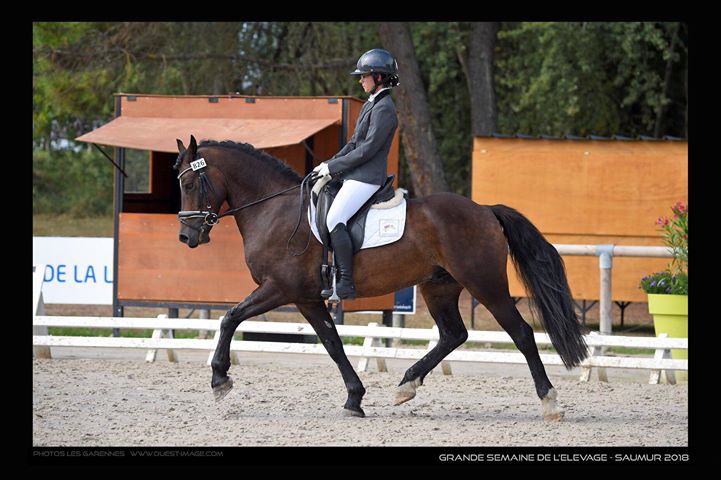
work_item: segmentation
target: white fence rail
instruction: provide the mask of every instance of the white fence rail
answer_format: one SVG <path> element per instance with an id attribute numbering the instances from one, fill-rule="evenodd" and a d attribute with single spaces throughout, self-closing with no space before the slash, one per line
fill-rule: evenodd
<path id="1" fill-rule="evenodd" d="M 69 327 L 134 329 L 153 329 L 151 338 L 59 336 L 34 333 L 33 345 L 37 347 L 95 347 L 149 349 L 145 361 L 154 361 L 158 349 L 167 349 L 169 361 L 177 361 L 176 350 L 209 350 L 208 364 L 212 356 L 218 341 L 220 320 L 169 319 L 164 315 L 153 318 L 49 316 L 35 315 L 33 322 L 34 328 Z M 586 337 L 590 356 L 581 364 L 582 372 L 580 380 L 589 381 L 592 368 L 599 368 L 599 380 L 605 380 L 604 368 L 646 369 L 651 371 L 649 383 L 658 383 L 663 371 L 670 383 L 674 383 L 673 370 L 688 371 L 688 361 L 671 359 L 670 349 L 688 349 L 688 340 L 681 338 L 647 337 L 631 337 L 600 335 L 594 333 Z M 386 371 L 385 359 L 419 360 L 437 343 L 439 336 L 437 327 L 426 329 L 383 327 L 372 323 L 367 326 L 337 325 L 337 331 L 341 337 L 364 337 L 363 345 L 344 345 L 347 356 L 360 357 L 357 370 L 366 371 L 370 359 L 376 359 L 378 370 Z M 234 352 L 255 352 L 309 354 L 327 354 L 322 344 L 309 344 L 234 340 L 231 344 L 231 362 L 238 363 Z M 491 350 L 481 351 L 460 349 L 449 354 L 441 365 L 444 374 L 451 374 L 450 362 L 470 362 L 526 364 L 525 357 L 516 350 L 509 351 Z M 310 324 L 246 321 L 241 323 L 236 332 L 274 333 L 315 335 Z M 468 343 L 497 344 L 513 344 L 509 335 L 500 331 L 469 331 Z M 650 357 L 606 356 L 604 347 L 624 347 L 650 350 Z M 215 332 L 215 339 L 178 339 L 172 337 L 172 330 L 207 330 Z M 381 346 L 381 339 L 428 341 L 426 348 L 390 348 Z M 563 365 L 560 357 L 554 353 L 541 353 L 540 357 L 544 365 Z M 551 345 L 548 334 L 534 333 L 535 340 L 539 347 Z"/>

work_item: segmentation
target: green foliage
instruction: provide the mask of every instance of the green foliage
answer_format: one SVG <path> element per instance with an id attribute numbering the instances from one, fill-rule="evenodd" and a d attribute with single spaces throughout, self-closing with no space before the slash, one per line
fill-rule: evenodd
<path id="1" fill-rule="evenodd" d="M 688 295 L 688 276 L 686 273 L 672 274 L 669 269 L 664 271 L 655 273 L 651 275 L 643 277 L 640 282 L 639 287 L 645 292 L 649 294 L 663 294 Z"/>
<path id="2" fill-rule="evenodd" d="M 66 213 L 78 216 L 90 216 L 107 215 L 112 213 L 113 176 L 113 165 L 97 151 L 84 150 L 78 153 L 68 150 L 34 150 L 33 155 L 33 213 Z"/>
<path id="3" fill-rule="evenodd" d="M 114 110 L 113 92 L 192 95 L 196 94 L 327 95 L 366 96 L 350 73 L 361 53 L 382 45 L 376 22 L 33 22 L 33 147 L 46 152 L 33 155 L 34 211 L 57 212 L 103 212 L 111 208 L 112 168 L 106 159 L 92 160 L 84 155 L 53 151 L 59 139 L 72 139 L 112 119 Z M 494 63 L 498 118 L 497 132 L 560 135 L 663 135 L 686 136 L 688 28 L 676 22 L 511 22 L 500 25 Z M 463 60 L 468 53 L 470 22 L 414 22 L 409 24 L 432 117 L 432 131 L 437 140 L 447 180 L 453 191 L 469 196 L 472 141 L 470 133 L 470 100 Z M 401 148 L 401 176 L 408 175 Z M 93 175 L 93 169 L 102 169 L 103 175 Z"/>
<path id="4" fill-rule="evenodd" d="M 447 181 L 452 190 L 463 195 L 470 196 L 470 171 L 472 147 L 469 93 L 465 76 L 459 57 L 465 50 L 468 36 L 469 26 L 460 22 L 440 23 L 412 23 L 412 36 L 423 81 L 427 88 L 427 96 L 432 119 L 432 130 L 436 138 Z"/>
<path id="5" fill-rule="evenodd" d="M 675 23 L 620 22 L 616 23 L 572 22 L 523 23 L 504 24 L 498 35 L 496 63 L 496 83 L 498 98 L 498 131 L 509 134 L 518 133 L 561 135 L 653 135 L 660 107 L 675 105 L 668 113 L 674 126 L 662 133 L 685 137 L 685 122 L 677 120 L 685 117 L 685 95 L 678 81 L 683 76 L 686 47 L 683 37 L 686 29 L 679 29 L 681 35 L 672 55 L 670 47 L 674 33 L 679 26 Z M 674 102 L 664 96 L 663 87 L 666 63 L 670 57 L 673 63 Z"/>
<path id="6" fill-rule="evenodd" d="M 662 234 L 665 245 L 671 249 L 673 254 L 672 261 L 667 269 L 642 278 L 639 287 L 647 293 L 658 294 L 669 294 L 688 295 L 688 206 L 678 201 L 672 208 L 674 215 L 672 219 L 659 217 L 657 223 Z"/>

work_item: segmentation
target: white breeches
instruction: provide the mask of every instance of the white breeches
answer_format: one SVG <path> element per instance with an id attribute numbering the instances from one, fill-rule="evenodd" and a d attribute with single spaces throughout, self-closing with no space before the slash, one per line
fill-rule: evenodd
<path id="1" fill-rule="evenodd" d="M 329 233 L 340 223 L 347 224 L 348 221 L 381 186 L 361 182 L 349 179 L 344 181 L 343 185 L 339 191 L 329 210 L 326 219 Z"/>

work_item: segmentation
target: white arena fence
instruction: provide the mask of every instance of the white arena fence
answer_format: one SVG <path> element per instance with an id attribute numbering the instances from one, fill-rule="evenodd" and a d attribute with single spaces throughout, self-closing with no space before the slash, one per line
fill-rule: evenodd
<path id="1" fill-rule="evenodd" d="M 169 361 L 177 361 L 177 350 L 200 350 L 209 352 L 208 361 L 209 365 L 219 337 L 220 320 L 176 319 L 161 315 L 155 318 L 42 316 L 34 316 L 34 327 L 65 327 L 143 329 L 153 329 L 151 338 L 66 336 L 39 334 L 33 335 L 33 345 L 37 347 L 90 347 L 147 349 L 146 361 L 154 361 L 159 349 L 166 349 Z M 599 379 L 605 380 L 605 368 L 625 368 L 651 370 L 649 383 L 658 383 L 663 370 L 669 382 L 674 382 L 672 370 L 688 371 L 688 360 L 671 359 L 670 349 L 688 349 L 688 340 L 681 338 L 608 336 L 594 333 L 586 336 L 590 356 L 582 364 L 581 380 L 589 381 L 592 368 L 599 368 Z M 364 337 L 363 345 L 344 345 L 346 355 L 360 358 L 357 369 L 364 372 L 368 369 L 370 359 L 375 359 L 379 371 L 386 371 L 385 359 L 418 360 L 437 344 L 439 336 L 437 327 L 427 329 L 386 327 L 371 323 L 366 326 L 336 325 L 340 337 Z M 460 349 L 449 354 L 441 365 L 444 374 L 451 374 L 450 362 L 466 362 L 526 364 L 525 358 L 519 351 L 481 351 Z M 311 344 L 232 340 L 231 352 L 287 353 L 298 354 L 327 354 L 321 343 Z M 315 335 L 310 324 L 254 321 L 242 322 L 235 333 L 273 333 Z M 468 343 L 495 344 L 513 344 L 509 335 L 499 331 L 469 331 Z M 603 351 L 608 347 L 622 347 L 653 350 L 650 357 L 609 356 Z M 207 330 L 216 332 L 213 339 L 179 339 L 172 336 L 172 330 Z M 381 347 L 383 339 L 428 341 L 426 348 Z M 554 353 L 540 353 L 543 365 L 563 365 L 560 357 Z M 535 340 L 539 348 L 552 345 L 546 333 L 534 333 Z M 237 357 L 232 355 L 231 362 L 238 364 Z"/>
<path id="2" fill-rule="evenodd" d="M 209 365 L 218 342 L 221 319 L 215 320 L 167 318 L 167 314 L 154 318 L 58 316 L 45 316 L 41 290 L 44 265 L 34 266 L 33 299 L 33 337 L 34 355 L 38 358 L 51 358 L 51 347 L 83 347 L 147 349 L 146 361 L 153 362 L 159 349 L 166 350 L 169 362 L 177 362 L 177 350 L 194 350 L 209 351 Z M 597 367 L 599 380 L 607 381 L 606 368 L 650 369 L 649 383 L 659 383 L 663 373 L 669 383 L 675 383 L 674 370 L 688 371 L 688 359 L 671 359 L 671 349 L 688 349 L 688 338 L 667 338 L 665 334 L 658 337 L 638 337 L 607 335 L 592 332 L 584 337 L 589 348 L 589 357 L 582 362 L 580 381 L 590 381 L 592 369 Z M 429 329 L 387 327 L 370 322 L 367 326 L 336 325 L 340 337 L 362 337 L 363 345 L 344 345 L 346 355 L 359 358 L 357 371 L 367 371 L 370 359 L 375 359 L 379 371 L 386 371 L 385 359 L 418 360 L 437 344 L 439 337 L 437 325 Z M 234 340 L 231 344 L 231 363 L 238 364 L 236 352 L 311 354 L 328 354 L 321 343 L 312 344 Z M 516 364 L 526 364 L 526 359 L 520 352 L 496 349 L 483 351 L 458 349 L 448 355 L 440 364 L 444 374 L 452 374 L 450 362 L 466 362 Z M 70 336 L 49 335 L 48 327 L 114 328 L 123 329 L 151 329 L 154 333 L 148 338 L 126 337 Z M 315 335 L 313 328 L 306 323 L 269 322 L 248 320 L 240 324 L 235 333 L 272 333 L 306 335 Z M 509 335 L 501 331 L 483 331 L 469 330 L 466 344 L 481 343 L 485 349 L 491 344 L 514 344 Z M 173 339 L 173 330 L 204 330 L 216 332 L 213 339 Z M 608 355 L 607 347 L 622 347 L 649 350 L 649 357 Z M 428 342 L 425 348 L 382 347 L 384 339 L 421 341 Z M 540 357 L 544 365 L 564 365 L 556 353 L 541 353 Z M 549 337 L 546 333 L 534 333 L 535 342 L 540 348 L 552 346 Z"/>

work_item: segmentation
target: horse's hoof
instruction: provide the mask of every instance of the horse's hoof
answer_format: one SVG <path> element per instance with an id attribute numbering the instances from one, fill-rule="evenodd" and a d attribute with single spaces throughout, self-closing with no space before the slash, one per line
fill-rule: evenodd
<path id="1" fill-rule="evenodd" d="M 544 420 L 549 421 L 561 421 L 561 420 L 564 416 L 564 412 L 563 410 L 548 414 L 544 414 Z"/>
<path id="2" fill-rule="evenodd" d="M 560 421 L 564 415 L 564 411 L 558 407 L 556 400 L 557 400 L 557 393 L 555 389 L 551 388 L 543 399 L 542 398 L 543 415 L 544 420 L 549 421 Z"/>
<path id="3" fill-rule="evenodd" d="M 362 409 L 357 410 L 353 410 L 346 408 L 344 408 L 342 412 L 342 416 L 347 417 L 355 417 L 364 418 L 365 414 Z"/>
<path id="4" fill-rule="evenodd" d="M 221 400 L 229 393 L 233 386 L 233 382 L 232 378 L 228 377 L 228 380 L 224 383 L 213 388 L 213 392 L 216 402 Z"/>
<path id="5" fill-rule="evenodd" d="M 416 388 L 421 384 L 419 379 L 415 379 L 401 385 L 396 389 L 396 393 L 394 403 L 396 406 L 406 402 L 412 399 L 416 396 Z"/>

